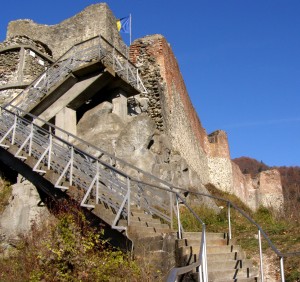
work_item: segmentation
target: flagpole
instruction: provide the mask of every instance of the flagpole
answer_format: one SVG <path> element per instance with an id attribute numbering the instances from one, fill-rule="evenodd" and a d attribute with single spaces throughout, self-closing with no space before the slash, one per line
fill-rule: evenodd
<path id="1" fill-rule="evenodd" d="M 131 32 L 132 32 L 131 28 L 131 24 L 132 20 L 131 13 L 130 14 L 130 46 L 131 44 L 131 38 L 132 40 L 131 36 Z"/>

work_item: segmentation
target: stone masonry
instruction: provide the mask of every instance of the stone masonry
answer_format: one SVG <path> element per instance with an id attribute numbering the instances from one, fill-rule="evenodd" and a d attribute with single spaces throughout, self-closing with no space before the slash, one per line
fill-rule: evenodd
<path id="1" fill-rule="evenodd" d="M 20 35 L 24 35 L 36 41 L 40 41 L 44 43 L 52 50 L 54 59 L 57 59 L 74 45 L 93 37 L 101 35 L 108 40 L 121 48 L 124 44 L 121 39 L 116 27 L 116 19 L 105 2 L 89 6 L 81 12 L 74 16 L 61 22 L 60 24 L 50 26 L 36 23 L 31 20 L 20 20 L 9 22 L 7 33 L 7 38 L 11 38 Z"/>

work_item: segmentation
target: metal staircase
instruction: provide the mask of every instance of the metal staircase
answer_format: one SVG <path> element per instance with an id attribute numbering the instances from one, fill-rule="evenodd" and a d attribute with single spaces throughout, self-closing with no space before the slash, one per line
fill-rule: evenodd
<path id="1" fill-rule="evenodd" d="M 0 159 L 11 158 L 10 163 L 20 162 L 31 169 L 35 174 L 41 176 L 52 184 L 50 194 L 56 191 L 62 191 L 70 197 L 79 202 L 82 207 L 88 209 L 114 229 L 133 240 L 140 238 L 155 238 L 164 234 L 175 234 L 178 236 L 177 251 L 181 255 L 177 257 L 177 266 L 170 271 L 168 281 L 175 281 L 182 275 L 186 273 L 196 273 L 198 281 L 219 281 L 213 278 L 214 269 L 218 267 L 211 263 L 209 257 L 213 248 L 208 246 L 211 241 L 205 231 L 205 224 L 186 202 L 182 193 L 186 191 L 159 179 L 113 156 L 67 132 L 31 114 L 30 110 L 37 106 L 59 82 L 74 71 L 99 61 L 107 68 L 111 68 L 129 84 L 141 92 L 146 91 L 141 81 L 137 70 L 122 53 L 100 36 L 74 46 L 43 74 L 10 103 L 1 109 L 0 124 Z M 193 241 L 182 228 L 180 217 L 180 205 L 184 205 L 202 225 L 202 233 L 197 233 L 197 248 L 193 246 Z M 228 244 L 231 240 L 230 207 L 235 207 L 244 217 L 245 214 L 227 200 L 229 224 L 228 241 L 225 237 L 221 244 L 229 246 L 217 247 L 218 248 L 229 248 L 231 252 L 235 249 Z M 81 150 L 66 140 L 76 140 L 76 144 L 83 144 L 87 147 L 91 148 L 101 157 L 97 158 Z M 284 280 L 283 265 L 283 259 L 286 255 L 279 252 L 272 244 L 271 246 L 281 260 L 282 276 Z M 133 171 L 133 177 L 121 171 L 119 167 L 127 167 Z M 234 271 L 242 272 L 239 267 L 240 257 L 236 256 Z M 250 281 L 237 279 L 234 273 L 228 281 Z M 260 234 L 267 237 L 255 222 Z M 198 193 L 202 197 L 213 197 L 209 195 Z M 40 121 L 43 127 L 37 126 L 36 121 Z M 260 271 L 260 277 L 264 277 L 261 266 Z M 59 136 L 66 136 L 63 140 Z"/>
<path id="2" fill-rule="evenodd" d="M 129 61 L 128 56 L 129 52 L 128 47 L 121 46 L 121 51 L 100 35 L 87 40 L 73 46 L 34 81 L 15 98 L 7 105 L 7 108 L 13 111 L 18 108 L 24 111 L 30 112 L 39 102 L 45 98 L 58 83 L 69 76 L 72 80 L 72 73 L 79 69 L 88 65 L 94 65 L 99 68 L 98 62 L 102 64 L 103 68 L 107 68 L 111 72 L 116 74 L 127 83 L 141 93 L 145 93 L 147 92 L 138 73 L 138 69 Z M 73 83 L 76 83 L 76 79 L 73 79 Z"/>

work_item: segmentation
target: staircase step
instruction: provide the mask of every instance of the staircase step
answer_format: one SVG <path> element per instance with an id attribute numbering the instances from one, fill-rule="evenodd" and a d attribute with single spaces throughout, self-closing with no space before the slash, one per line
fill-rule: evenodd
<path id="1" fill-rule="evenodd" d="M 200 239 L 179 239 L 176 241 L 176 245 L 179 247 L 188 246 L 195 246 L 200 245 L 201 241 Z M 207 238 L 206 241 L 207 246 L 223 246 L 228 244 L 227 239 L 223 239 Z"/>
<path id="2" fill-rule="evenodd" d="M 258 281 L 258 278 L 256 276 L 244 277 L 243 276 L 241 273 L 236 275 L 236 278 L 229 278 L 232 276 L 230 275 L 227 277 L 219 278 L 215 278 L 215 277 L 210 275 L 210 273 L 208 273 L 208 282 L 248 282 L 254 282 Z M 199 281 L 199 274 L 196 272 L 192 273 L 187 274 L 187 278 L 186 276 L 182 281 L 184 282 L 195 281 Z"/>
<path id="3" fill-rule="evenodd" d="M 208 271 L 231 269 L 249 268 L 253 266 L 252 262 L 251 261 L 246 259 L 244 260 L 239 259 L 237 260 L 232 260 L 216 261 L 209 259 L 207 265 L 208 263 Z"/>
<path id="4" fill-rule="evenodd" d="M 240 246 L 232 245 L 225 245 L 221 246 L 206 246 L 207 254 L 216 254 L 227 253 L 238 252 L 241 250 Z M 179 253 L 180 251 L 183 255 L 192 253 L 195 254 L 199 254 L 200 249 L 200 245 L 196 245 L 198 246 L 184 246 L 179 248 Z"/>
<path id="5" fill-rule="evenodd" d="M 227 233 L 222 233 L 206 232 L 206 239 L 227 239 Z M 183 236 L 182 237 L 186 239 L 200 239 L 201 241 L 202 233 L 203 232 L 183 232 Z"/>
<path id="6" fill-rule="evenodd" d="M 220 279 L 224 280 L 226 279 L 228 281 L 227 279 L 234 279 L 247 278 L 254 277 L 257 275 L 257 271 L 254 270 L 249 268 L 241 268 L 243 269 L 227 270 L 222 270 L 212 271 L 208 271 L 208 278 L 213 281 L 216 279 Z"/>

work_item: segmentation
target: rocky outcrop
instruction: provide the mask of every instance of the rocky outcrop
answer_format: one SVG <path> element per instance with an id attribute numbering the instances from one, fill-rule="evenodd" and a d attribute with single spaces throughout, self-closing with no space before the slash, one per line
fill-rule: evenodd
<path id="1" fill-rule="evenodd" d="M 19 235 L 23 236 L 28 233 L 31 229 L 34 224 L 38 226 L 40 222 L 44 222 L 50 215 L 47 208 L 43 204 L 35 187 L 30 182 L 26 181 L 25 182 L 19 183 L 12 185 L 12 193 L 9 205 L 6 208 L 3 212 L 0 217 L 0 233 L 5 240 L 6 241 L 19 239 Z"/>
<path id="2" fill-rule="evenodd" d="M 105 150 L 120 159 L 131 164 L 148 173 L 152 174 L 161 179 L 169 182 L 175 186 L 202 192 L 207 193 L 195 171 L 190 168 L 185 159 L 181 157 L 179 153 L 173 150 L 172 145 L 167 135 L 157 129 L 154 121 L 145 113 L 133 116 L 128 115 L 127 119 L 121 121 L 120 117 L 113 113 L 108 101 L 103 103 L 86 112 L 77 124 L 77 135 L 82 139 L 87 141 L 95 146 Z M 117 167 L 135 177 L 139 177 L 141 181 L 147 179 L 144 179 L 128 166 L 119 163 Z M 94 151 L 86 145 L 75 142 L 76 145 L 85 150 L 90 150 L 91 154 L 96 155 L 96 151 Z"/>

